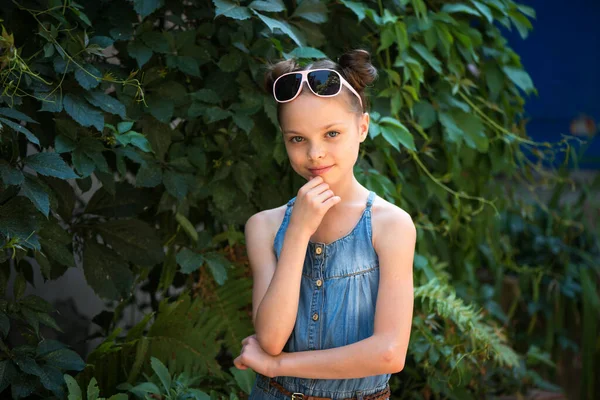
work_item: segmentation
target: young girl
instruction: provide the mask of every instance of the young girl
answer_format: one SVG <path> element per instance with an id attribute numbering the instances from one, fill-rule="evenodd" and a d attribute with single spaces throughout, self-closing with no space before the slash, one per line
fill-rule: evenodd
<path id="1" fill-rule="evenodd" d="M 413 305 L 413 281 L 412 270 L 416 233 L 411 217 L 403 210 L 379 197 L 360 184 L 354 176 L 353 167 L 357 160 L 360 144 L 367 138 L 369 125 L 364 88 L 376 78 L 377 72 L 370 62 L 370 54 L 363 50 L 353 50 L 342 55 L 337 63 L 330 60 L 321 60 L 302 68 L 293 60 L 283 61 L 269 67 L 265 80 L 267 89 L 278 103 L 278 118 L 292 169 L 308 181 L 286 205 L 257 213 L 247 220 L 245 231 L 248 255 L 253 275 L 253 322 L 256 334 L 244 339 L 241 354 L 233 361 L 238 369 L 252 368 L 257 374 L 249 400 L 314 400 L 335 399 L 384 400 L 390 397 L 389 379 L 391 374 L 403 370 L 409 340 Z"/>

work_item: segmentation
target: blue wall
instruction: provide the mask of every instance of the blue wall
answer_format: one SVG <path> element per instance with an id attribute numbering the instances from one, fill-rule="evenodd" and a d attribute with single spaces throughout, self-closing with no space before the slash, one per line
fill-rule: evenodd
<path id="1" fill-rule="evenodd" d="M 539 96 L 531 95 L 527 96 L 525 109 L 530 121 L 527 125 L 527 132 L 534 139 L 554 142 L 561 139 L 561 134 L 570 134 L 570 122 L 582 113 L 594 118 L 597 127 L 600 126 L 600 2 L 596 0 L 573 0 L 569 2 L 554 0 L 546 0 L 542 2 L 521 2 L 535 7 L 537 18 L 532 21 L 533 29 L 524 41 L 513 27 L 512 32 L 504 31 L 510 45 L 521 58 L 524 68 L 531 75 Z M 600 137 L 596 134 L 582 160 L 581 167 L 600 169 Z"/>

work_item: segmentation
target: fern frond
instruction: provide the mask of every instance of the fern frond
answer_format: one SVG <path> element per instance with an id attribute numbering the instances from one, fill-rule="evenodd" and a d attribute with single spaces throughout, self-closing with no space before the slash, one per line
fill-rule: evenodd
<path id="1" fill-rule="evenodd" d="M 466 335 L 471 339 L 471 344 L 475 353 L 482 352 L 487 356 L 491 355 L 498 364 L 509 367 L 515 367 L 519 365 L 519 356 L 506 343 L 507 339 L 503 330 L 484 322 L 481 310 L 475 310 L 474 305 L 465 305 L 463 300 L 457 297 L 452 287 L 444 283 L 440 283 L 436 278 L 425 284 L 414 289 L 415 298 L 420 298 L 424 304 L 428 303 L 428 311 L 434 310 L 441 317 L 451 321 Z"/>

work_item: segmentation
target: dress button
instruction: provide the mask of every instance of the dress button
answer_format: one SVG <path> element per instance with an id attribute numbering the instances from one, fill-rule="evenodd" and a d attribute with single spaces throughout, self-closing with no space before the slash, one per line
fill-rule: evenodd
<path id="1" fill-rule="evenodd" d="M 315 251 L 317 255 L 320 255 L 322 253 L 322 249 L 321 247 L 317 247 Z"/>
<path id="2" fill-rule="evenodd" d="M 316 282 L 317 287 L 321 287 L 322 285 L 322 280 L 320 279 L 319 278 Z"/>
<path id="3" fill-rule="evenodd" d="M 316 314 L 313 314 L 312 319 L 315 321 L 317 321 L 319 317 L 318 313 L 314 313 Z"/>

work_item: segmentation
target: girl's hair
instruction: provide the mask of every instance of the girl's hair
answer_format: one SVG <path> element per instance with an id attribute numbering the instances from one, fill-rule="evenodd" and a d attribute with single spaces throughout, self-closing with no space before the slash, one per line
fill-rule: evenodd
<path id="1" fill-rule="evenodd" d="M 337 63 L 329 59 L 322 59 L 302 67 L 293 58 L 288 60 L 278 62 L 274 64 L 268 64 L 264 79 L 264 87 L 267 92 L 272 95 L 273 91 L 273 84 L 278 77 L 285 73 L 296 71 L 319 68 L 333 69 L 340 73 L 357 92 L 360 96 L 365 109 L 362 109 L 358 100 L 345 86 L 342 90 L 346 92 L 346 98 L 350 100 L 351 107 L 354 112 L 361 114 L 368 110 L 368 103 L 364 92 L 365 88 L 373 82 L 377 77 L 377 70 L 371 63 L 371 57 L 368 51 L 360 49 L 355 49 L 342 54 L 339 58 Z M 277 103 L 277 115 L 279 121 L 281 106 L 286 104 Z M 308 90 L 306 87 L 302 90 Z"/>

